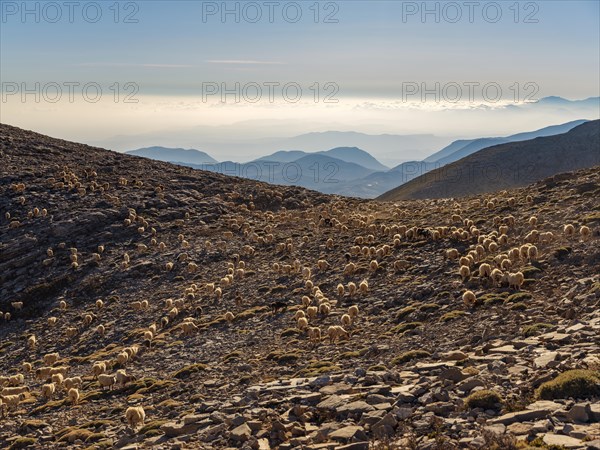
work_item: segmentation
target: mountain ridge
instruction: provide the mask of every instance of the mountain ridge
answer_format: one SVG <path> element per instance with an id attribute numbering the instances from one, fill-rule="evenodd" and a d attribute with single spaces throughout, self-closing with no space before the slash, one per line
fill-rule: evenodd
<path id="1" fill-rule="evenodd" d="M 127 151 L 124 153 L 131 155 L 149 158 L 165 162 L 183 163 L 204 164 L 216 163 L 218 161 L 205 152 L 200 150 L 194 149 L 172 148 L 159 146 L 154 146 L 152 147 L 146 147 Z"/>
<path id="2" fill-rule="evenodd" d="M 562 124 L 549 126 L 532 131 L 519 133 L 504 137 L 488 137 L 484 138 L 456 140 L 423 160 L 406 161 L 390 169 L 382 164 L 368 152 L 357 147 L 339 147 L 312 152 L 301 150 L 280 150 L 245 163 L 229 161 L 218 161 L 203 152 L 193 153 L 183 150 L 178 153 L 183 156 L 177 158 L 174 153 L 161 147 L 150 148 L 164 150 L 159 159 L 195 168 L 250 177 L 255 180 L 257 176 L 263 181 L 287 185 L 295 183 L 306 188 L 318 190 L 325 193 L 334 193 L 365 198 L 374 198 L 417 177 L 493 145 L 536 137 L 556 134 L 573 128 L 587 120 L 578 120 Z M 361 136 L 356 132 L 314 132 L 310 136 L 339 134 Z M 325 159 L 320 160 L 314 159 L 312 167 L 308 162 L 310 155 L 321 155 L 335 158 L 331 160 Z M 274 170 L 287 170 L 293 175 L 278 173 L 270 173 Z M 195 159 L 184 161 L 186 155 L 193 155 Z M 148 155 L 148 149 L 139 149 L 144 153 Z M 302 172 L 297 176 L 293 174 L 294 170 Z M 291 167 L 300 160 L 298 167 Z M 140 151 L 127 152 L 133 154 Z M 284 167 L 276 167 L 279 163 Z"/>
<path id="3" fill-rule="evenodd" d="M 599 165 L 600 159 L 600 120 L 587 122 L 577 126 L 566 133 L 552 136 L 542 136 L 531 140 L 510 142 L 485 148 L 447 165 L 420 176 L 378 197 L 381 201 L 395 201 L 411 198 L 444 198 L 471 195 L 477 192 L 491 192 L 503 189 L 517 188 L 556 174 Z M 494 169 L 497 173 L 493 176 L 482 173 L 483 169 L 487 170 Z M 468 170 L 470 166 L 477 170 Z"/>

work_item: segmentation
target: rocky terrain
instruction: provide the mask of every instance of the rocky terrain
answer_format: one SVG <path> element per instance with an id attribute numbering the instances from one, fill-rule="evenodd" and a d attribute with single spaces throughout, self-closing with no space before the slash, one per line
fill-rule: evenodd
<path id="1" fill-rule="evenodd" d="M 600 167 L 553 176 L 521 189 L 462 198 L 387 203 L 329 196 L 293 187 L 273 186 L 101 150 L 0 124 L 0 324 L 0 448 L 84 448 L 411 449 L 600 449 Z M 129 407 L 143 407 L 144 423 L 125 420 Z"/>

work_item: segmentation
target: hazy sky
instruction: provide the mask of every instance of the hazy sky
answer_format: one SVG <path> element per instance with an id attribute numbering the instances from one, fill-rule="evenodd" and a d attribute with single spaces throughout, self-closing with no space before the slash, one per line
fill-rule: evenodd
<path id="1" fill-rule="evenodd" d="M 17 2 L 1 0 L 0 71 L 2 90 L 1 121 L 79 140 L 92 140 L 114 135 L 143 133 L 165 127 L 232 124 L 239 121 L 282 119 L 351 129 L 380 124 L 379 132 L 407 132 L 426 129 L 426 122 L 406 123 L 407 115 L 398 115 L 398 109 L 409 106 L 419 109 L 473 109 L 482 103 L 492 107 L 555 95 L 573 99 L 600 96 L 600 1 L 479 2 L 327 1 L 220 2 L 185 1 L 95 2 Z M 430 133 L 448 133 L 442 121 L 428 123 Z M 272 135 L 286 135 L 286 129 L 274 129 Z M 221 96 L 223 89 L 229 90 L 224 103 Z M 491 119 L 489 132 L 499 125 Z M 23 94 L 23 88 L 39 94 Z M 484 120 L 479 130 L 487 132 Z"/>

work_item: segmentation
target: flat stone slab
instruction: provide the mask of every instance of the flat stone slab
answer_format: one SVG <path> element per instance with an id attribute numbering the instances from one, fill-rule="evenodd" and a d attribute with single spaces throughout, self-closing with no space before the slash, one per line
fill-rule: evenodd
<path id="1" fill-rule="evenodd" d="M 485 387 L 485 383 L 479 379 L 477 378 L 472 378 L 462 382 L 458 385 L 457 384 L 457 389 L 463 392 L 469 392 L 476 387 L 481 386 L 481 387 Z"/>
<path id="2" fill-rule="evenodd" d="M 260 438 L 262 439 L 258 439 L 258 450 L 270 450 L 271 448 L 268 439 L 264 438 Z"/>
<path id="3" fill-rule="evenodd" d="M 528 435 L 532 432 L 533 428 L 533 424 L 516 422 L 511 424 L 505 429 L 509 432 L 515 435 Z M 497 424 L 494 426 L 500 426 L 498 425 L 505 426 L 502 424 Z"/>
<path id="4" fill-rule="evenodd" d="M 449 367 L 442 370 L 439 376 L 444 379 L 448 379 L 456 383 L 461 381 L 469 377 L 469 375 L 465 375 L 458 367 Z"/>
<path id="5" fill-rule="evenodd" d="M 173 422 L 169 422 L 164 424 L 160 427 L 167 437 L 176 437 L 196 433 L 203 426 L 199 423 L 187 423 L 189 424 Z"/>
<path id="6" fill-rule="evenodd" d="M 566 331 L 570 333 L 580 331 L 585 329 L 589 329 L 590 327 L 584 324 L 580 323 L 579 323 L 577 324 L 576 324 L 567 328 Z"/>
<path id="7" fill-rule="evenodd" d="M 551 362 L 556 361 L 556 360 L 558 356 L 558 352 L 545 352 L 538 357 L 534 359 L 534 366 L 540 368 L 544 368 Z"/>
<path id="8" fill-rule="evenodd" d="M 517 354 L 519 351 L 512 345 L 506 345 L 499 347 L 490 349 L 487 353 L 494 354 Z"/>
<path id="9" fill-rule="evenodd" d="M 367 441 L 361 441 L 363 442 L 358 442 L 352 443 L 342 446 L 335 446 L 336 450 L 369 450 L 369 442 Z"/>
<path id="10" fill-rule="evenodd" d="M 543 418 L 547 416 L 552 410 L 546 409 L 537 409 L 535 410 L 527 410 L 510 413 L 506 414 L 502 416 L 492 420 L 491 423 L 496 424 L 500 423 L 506 425 L 508 425 L 517 422 L 524 422 L 531 421 Z"/>
<path id="11" fill-rule="evenodd" d="M 413 368 L 413 370 L 420 371 L 418 372 L 423 371 L 425 372 L 444 368 L 448 366 L 452 366 L 456 364 L 455 361 L 443 361 L 445 362 L 431 363 L 417 363 Z"/>
<path id="12" fill-rule="evenodd" d="M 562 342 L 566 342 L 571 339 L 571 335 L 569 334 L 554 332 L 550 332 L 552 333 L 547 333 L 539 336 L 539 339 L 543 341 Z"/>
<path id="13" fill-rule="evenodd" d="M 586 448 L 586 444 L 580 440 L 569 436 L 553 434 L 544 434 L 543 440 L 547 445 L 551 445 L 562 446 L 568 449 L 573 449 Z"/>
<path id="14" fill-rule="evenodd" d="M 335 383 L 330 385 L 322 387 L 319 391 L 320 393 L 328 395 L 333 394 L 347 394 L 351 392 L 353 388 L 350 384 L 344 383 Z"/>
<path id="15" fill-rule="evenodd" d="M 589 403 L 579 403 L 581 404 L 576 404 L 571 408 L 567 414 L 567 418 L 572 421 L 582 423 L 589 422 L 592 418 L 592 412 L 591 407 Z"/>
<path id="16" fill-rule="evenodd" d="M 441 356 L 442 360 L 447 361 L 461 361 L 467 359 L 468 359 L 469 355 L 461 351 L 457 350 L 455 351 L 451 351 L 441 354 Z"/>
<path id="17" fill-rule="evenodd" d="M 402 393 L 405 394 L 410 392 L 415 386 L 415 384 L 408 384 L 406 385 L 400 386 L 396 386 L 392 387 L 391 392 L 394 395 Z"/>
<path id="18" fill-rule="evenodd" d="M 341 406 L 337 408 L 337 413 L 363 413 L 375 410 L 375 408 L 364 401 L 358 400 Z"/>
<path id="19" fill-rule="evenodd" d="M 319 403 L 317 404 L 317 408 L 322 409 L 336 410 L 339 406 L 343 405 L 345 401 L 342 397 L 334 394 L 325 399 Z"/>
<path id="20" fill-rule="evenodd" d="M 354 437 L 358 433 L 364 434 L 364 429 L 359 426 L 346 426 L 335 431 L 329 434 L 328 438 L 335 440 L 348 441 Z"/>
<path id="21" fill-rule="evenodd" d="M 252 431 L 250 427 L 245 423 L 243 423 L 231 431 L 231 438 L 237 441 L 241 441 L 244 442 L 248 440 L 252 434 Z"/>
<path id="22" fill-rule="evenodd" d="M 596 402 L 598 403 L 592 403 L 590 406 L 591 413 L 592 417 L 592 420 L 596 422 L 600 422 L 600 402 Z"/>
<path id="23" fill-rule="evenodd" d="M 565 406 L 563 404 L 548 400 L 539 400 L 533 403 L 532 403 L 525 408 L 528 410 L 534 410 L 547 409 L 553 412 L 559 410 L 564 409 Z"/>
<path id="24" fill-rule="evenodd" d="M 588 449 L 586 450 L 600 450 L 600 439 L 594 439 L 596 440 L 586 442 L 586 444 L 588 447 Z"/>
<path id="25" fill-rule="evenodd" d="M 504 434 L 506 431 L 506 426 L 502 424 L 494 424 L 496 425 L 491 425 L 484 427 L 484 429 L 492 433 L 500 435 Z"/>

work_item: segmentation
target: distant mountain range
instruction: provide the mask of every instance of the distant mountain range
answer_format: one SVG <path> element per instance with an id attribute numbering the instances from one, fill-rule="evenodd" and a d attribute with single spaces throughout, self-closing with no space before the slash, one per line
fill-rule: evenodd
<path id="1" fill-rule="evenodd" d="M 427 162 L 436 162 L 441 165 L 448 164 L 471 154 L 484 148 L 504 143 L 533 139 L 537 137 L 549 136 L 564 133 L 569 131 L 573 128 L 586 122 L 586 120 L 578 120 L 559 125 L 551 126 L 531 132 L 520 133 L 506 137 L 486 138 L 456 141 L 438 152 L 437 152 L 422 161 Z"/>
<path id="2" fill-rule="evenodd" d="M 367 151 L 385 165 L 392 167 L 407 161 L 420 161 L 457 139 L 483 137 L 480 130 L 488 130 L 486 136 L 505 136 L 512 133 L 503 130 L 515 130 L 514 125 L 527 124 L 527 130 L 542 128 L 548 124 L 559 124 L 581 119 L 595 120 L 600 118 L 600 97 L 594 97 L 581 100 L 570 100 L 559 97 L 545 97 L 536 102 L 493 105 L 473 103 L 467 108 L 460 107 L 444 108 L 415 108 L 398 100 L 366 102 L 358 101 L 354 106 L 357 113 L 340 122 L 332 120 L 328 122 L 321 118 L 297 120 L 292 118 L 282 118 L 277 120 L 258 118 L 225 124 L 213 125 L 201 125 L 183 124 L 177 127 L 168 125 L 135 134 L 120 134 L 85 143 L 123 152 L 127 150 L 153 146 L 193 148 L 205 151 L 219 161 L 228 160 L 247 162 L 281 150 L 300 150 L 306 152 L 314 152 L 341 147 L 356 147 Z M 391 109 L 398 113 L 376 121 L 355 122 L 362 112 L 382 111 Z M 381 134 L 381 130 L 395 130 L 390 134 Z M 418 131 L 413 134 L 405 134 L 410 129 Z M 432 129 L 436 130 L 435 135 L 430 133 Z"/>
<path id="3" fill-rule="evenodd" d="M 157 146 L 142 148 L 126 152 L 129 154 L 166 162 L 180 163 L 181 165 L 194 164 L 200 165 L 205 164 L 213 164 L 219 162 L 206 153 L 195 149 L 169 148 Z"/>
<path id="4" fill-rule="evenodd" d="M 185 164 L 191 167 L 214 172 L 282 185 L 294 185 L 304 187 L 324 193 L 339 193 L 339 183 L 346 183 L 352 180 L 361 179 L 374 171 L 356 163 L 329 156 L 329 152 L 309 153 L 299 152 L 303 155 L 292 154 L 300 158 L 291 160 L 292 157 L 285 152 L 277 153 L 274 158 L 263 158 L 247 163 L 239 163 L 228 161 L 215 164 L 207 164 L 200 166 L 192 164 Z"/>
<path id="5" fill-rule="evenodd" d="M 385 201 L 397 201 L 409 199 L 442 198 L 467 196 L 525 186 L 536 181 L 561 173 L 600 165 L 600 119 L 581 124 L 562 134 L 539 137 L 523 141 L 510 142 L 485 148 L 412 180 L 382 195 L 377 199 Z"/>
<path id="6" fill-rule="evenodd" d="M 149 147 L 126 152 L 131 154 L 206 170 L 283 185 L 297 185 L 325 193 L 367 198 L 375 198 L 424 174 L 447 165 L 492 146 L 565 133 L 586 122 L 584 119 L 547 127 L 537 130 L 504 137 L 491 137 L 455 141 L 422 160 L 405 162 L 390 169 L 367 152 L 357 147 L 337 147 L 325 151 L 309 152 L 302 150 L 281 150 L 245 163 L 226 161 L 219 162 L 205 152 L 193 149 L 157 147 Z"/>
<path id="7" fill-rule="evenodd" d="M 367 152 L 356 147 L 338 147 L 330 150 L 311 153 L 298 150 L 288 151 L 280 151 L 264 157 L 259 158 L 254 161 L 262 161 L 266 160 L 287 163 L 295 161 L 310 154 L 324 155 L 350 163 L 357 164 L 371 170 L 389 170 L 389 168 L 381 163 Z"/>
<path id="8" fill-rule="evenodd" d="M 549 96 L 541 98 L 538 102 L 531 104 L 539 106 L 558 106 L 581 107 L 579 106 L 594 108 L 598 108 L 599 97 L 590 97 L 585 99 L 579 100 L 571 100 L 567 99 L 557 96 Z"/>
<path id="9" fill-rule="evenodd" d="M 459 140 L 452 143 L 422 161 L 408 161 L 394 167 L 388 171 L 380 171 L 368 174 L 365 178 L 339 183 L 336 193 L 364 198 L 374 198 L 409 181 L 433 170 L 477 152 L 484 148 L 502 143 L 511 142 L 564 133 L 579 125 L 586 122 L 584 119 L 564 124 L 546 127 L 535 131 L 516 134 L 506 137 L 473 139 L 469 140 Z"/>
<path id="10" fill-rule="evenodd" d="M 266 154 L 277 159 L 286 158 L 286 162 L 293 161 L 296 149 L 300 152 L 311 153 L 319 152 L 324 149 L 351 148 L 367 149 L 369 157 L 374 154 L 378 154 L 384 159 L 392 162 L 389 167 L 400 161 L 408 159 L 405 155 L 409 155 L 410 159 L 419 159 L 427 156 L 432 149 L 447 145 L 453 138 L 423 134 L 406 135 L 384 134 L 378 135 L 347 131 L 331 131 L 306 133 L 290 137 L 240 139 L 232 137 L 241 134 L 241 130 L 231 130 L 229 138 L 218 138 L 213 136 L 216 132 L 208 127 L 200 127 L 186 133 L 191 136 L 184 139 L 185 133 L 171 137 L 168 133 L 163 136 L 152 135 L 130 139 L 135 142 L 142 142 L 145 148 L 154 148 L 159 145 L 165 144 L 161 148 L 169 148 L 168 141 L 201 141 L 196 145 L 190 145 L 191 148 L 201 149 L 214 156 L 220 161 L 225 160 L 216 156 L 221 154 L 236 155 L 234 154 L 257 155 L 249 160 L 264 159 Z M 369 167 L 375 170 L 385 170 L 387 167 L 376 160 L 375 166 Z M 117 147 L 111 139 L 102 145 L 111 148 Z M 279 153 L 283 150 L 292 154 L 285 156 Z M 191 135 L 199 135 L 203 138 L 192 138 Z M 227 159 L 240 160 L 231 156 Z M 185 160 L 181 162 L 198 163 Z M 330 155 L 335 157 L 340 155 Z"/>

